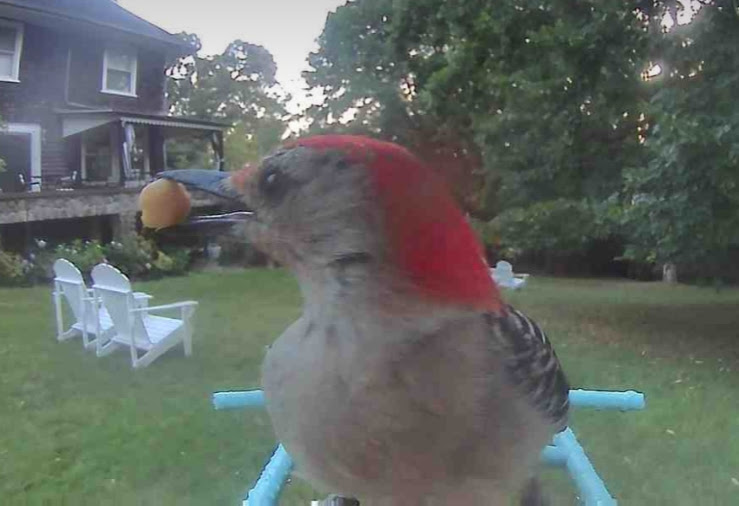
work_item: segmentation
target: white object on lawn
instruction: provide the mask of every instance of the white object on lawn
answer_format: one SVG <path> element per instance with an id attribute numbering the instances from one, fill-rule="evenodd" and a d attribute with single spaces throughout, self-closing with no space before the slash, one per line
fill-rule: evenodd
<path id="1" fill-rule="evenodd" d="M 99 336 L 112 332 L 113 323 L 107 311 L 95 301 L 93 290 L 87 288 L 80 270 L 71 262 L 65 259 L 57 259 L 52 266 L 55 275 L 53 297 L 57 331 L 57 341 L 63 341 L 73 337 L 79 333 L 83 340 L 83 345 L 86 349 L 94 347 Z M 65 331 L 63 318 L 62 297 L 66 300 L 72 312 L 75 323 Z M 135 292 L 134 296 L 137 306 L 146 306 L 152 296 L 142 292 Z M 90 335 L 94 335 L 96 339 L 90 339 Z"/>
<path id="2" fill-rule="evenodd" d="M 495 283 L 499 286 L 516 290 L 526 285 L 529 274 L 514 274 L 512 265 L 506 261 L 497 261 L 495 268 L 491 269 L 491 274 Z"/>
<path id="3" fill-rule="evenodd" d="M 103 309 L 96 307 L 92 291 L 87 289 L 82 275 L 78 268 L 66 259 L 57 259 L 52 266 L 55 275 L 53 297 L 55 311 L 57 334 L 57 341 L 64 341 L 80 333 L 82 337 L 84 348 L 95 346 L 95 340 L 90 340 L 89 335 L 94 334 L 97 338 L 98 334 L 108 333 L 112 327 L 112 322 L 107 312 Z M 71 310 L 75 323 L 65 331 L 63 318 L 62 297 L 66 300 Z"/>
<path id="4" fill-rule="evenodd" d="M 106 264 L 99 264 L 92 271 L 94 296 L 100 300 L 110 316 L 114 329 L 106 343 L 98 339 L 97 352 L 98 356 L 106 355 L 122 346 L 129 346 L 133 368 L 144 367 L 182 341 L 186 357 L 192 355 L 192 330 L 191 319 L 197 305 L 197 301 L 185 301 L 171 304 L 149 307 L 137 307 L 129 279 L 115 268 Z M 150 312 L 180 309 L 180 319 L 150 315 Z"/>

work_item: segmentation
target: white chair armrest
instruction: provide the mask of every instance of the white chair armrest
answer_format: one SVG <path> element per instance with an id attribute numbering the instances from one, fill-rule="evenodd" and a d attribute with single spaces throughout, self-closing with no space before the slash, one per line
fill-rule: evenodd
<path id="1" fill-rule="evenodd" d="M 134 292 L 133 295 L 135 299 L 150 299 L 154 298 L 154 296 L 146 293 L 144 292 Z"/>
<path id="2" fill-rule="evenodd" d="M 148 307 L 133 309 L 130 311 L 133 313 L 145 312 L 174 309 L 189 307 L 194 307 L 198 305 L 198 301 L 183 301 L 175 303 Z"/>

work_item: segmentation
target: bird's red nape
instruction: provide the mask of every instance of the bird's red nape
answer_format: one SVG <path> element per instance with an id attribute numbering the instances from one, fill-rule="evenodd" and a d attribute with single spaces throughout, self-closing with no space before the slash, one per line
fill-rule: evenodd
<path id="1" fill-rule="evenodd" d="M 492 279 L 480 245 L 473 231 L 441 179 L 426 165 L 404 148 L 394 144 L 365 137 L 346 135 L 324 135 L 299 140 L 291 144 L 315 149 L 343 151 L 352 161 L 360 162 L 370 169 L 378 200 L 384 211 L 387 237 L 397 265 L 423 294 L 440 302 L 462 305 L 482 310 L 501 311 L 502 304 L 498 290 Z"/>

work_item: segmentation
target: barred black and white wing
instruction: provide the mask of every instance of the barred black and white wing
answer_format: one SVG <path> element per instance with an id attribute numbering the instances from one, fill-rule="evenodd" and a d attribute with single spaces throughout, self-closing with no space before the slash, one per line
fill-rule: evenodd
<path id="1" fill-rule="evenodd" d="M 505 314 L 486 314 L 486 320 L 503 356 L 505 365 L 511 381 L 546 419 L 559 430 L 566 428 L 569 405 L 569 385 L 552 345 L 542 330 L 535 322 L 509 305 Z"/>

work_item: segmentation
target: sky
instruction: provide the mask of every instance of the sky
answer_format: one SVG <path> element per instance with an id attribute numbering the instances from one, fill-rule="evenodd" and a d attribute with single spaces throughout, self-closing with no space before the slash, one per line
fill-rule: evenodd
<path id="1" fill-rule="evenodd" d="M 315 40 L 321 33 L 328 13 L 346 2 L 346 0 L 119 0 L 119 4 L 139 16 L 173 33 L 184 31 L 197 34 L 203 43 L 202 55 L 221 53 L 230 41 L 237 39 L 261 45 L 268 49 L 274 57 L 278 68 L 277 77 L 284 89 L 294 96 L 290 109 L 294 112 L 307 102 L 304 82 L 301 77 L 301 71 L 307 68 L 306 59 L 310 51 L 317 49 Z"/>

